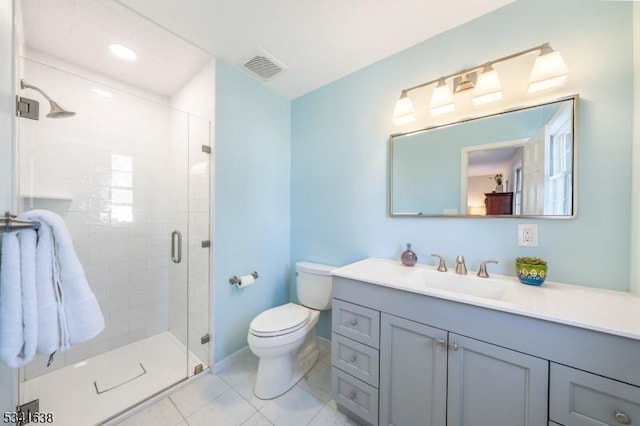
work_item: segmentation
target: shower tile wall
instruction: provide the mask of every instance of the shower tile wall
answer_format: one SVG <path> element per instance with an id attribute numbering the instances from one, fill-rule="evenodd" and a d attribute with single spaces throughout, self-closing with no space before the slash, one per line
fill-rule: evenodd
<path id="1" fill-rule="evenodd" d="M 56 211 L 64 216 L 91 287 L 97 296 L 106 320 L 106 330 L 94 340 L 57 355 L 54 364 L 47 369 L 41 356 L 26 368 L 26 379 L 168 330 L 170 226 L 179 212 L 180 198 L 184 199 L 186 188 L 176 187 L 167 171 L 170 160 L 170 114 L 178 121 L 179 116 L 154 95 L 149 94 L 148 99 L 98 84 L 92 81 L 67 72 L 24 59 L 24 79 L 42 88 L 65 107 L 78 113 L 73 119 L 53 120 L 45 118 L 46 104 L 41 98 L 41 119 L 37 121 L 20 120 L 20 192 L 24 208 L 41 207 Z M 37 98 L 37 94 L 23 92 L 23 96 Z M 182 118 L 186 124 L 186 113 Z"/>

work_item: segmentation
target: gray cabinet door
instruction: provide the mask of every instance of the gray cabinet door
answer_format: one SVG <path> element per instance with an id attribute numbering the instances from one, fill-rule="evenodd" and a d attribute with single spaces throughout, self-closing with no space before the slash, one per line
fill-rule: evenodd
<path id="1" fill-rule="evenodd" d="M 447 421 L 447 426 L 548 426 L 547 408 L 548 394 L 548 361 L 469 338 L 450 333 L 449 337 Z"/>
<path id="2" fill-rule="evenodd" d="M 632 425 L 640 425 L 640 387 L 638 387 L 586 372 L 557 364 L 551 362 L 550 383 L 550 419 L 568 426 Z"/>
<path id="3" fill-rule="evenodd" d="M 446 378 L 447 360 L 446 343 L 447 335 L 446 331 L 383 313 L 381 318 L 380 371 L 380 425 L 411 426 L 415 425 L 434 426 L 442 426 L 446 424 Z"/>

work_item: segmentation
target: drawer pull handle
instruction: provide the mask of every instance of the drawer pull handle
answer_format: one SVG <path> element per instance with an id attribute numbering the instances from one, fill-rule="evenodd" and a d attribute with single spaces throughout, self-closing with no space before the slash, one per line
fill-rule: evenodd
<path id="1" fill-rule="evenodd" d="M 615 418 L 617 422 L 624 425 L 628 425 L 631 424 L 631 419 L 624 412 L 620 411 L 616 411 L 615 414 Z"/>
<path id="2" fill-rule="evenodd" d="M 355 363 L 357 359 L 357 357 L 355 354 L 351 356 L 349 360 L 350 363 Z"/>
<path id="3" fill-rule="evenodd" d="M 445 347 L 446 345 L 446 341 L 443 339 L 437 339 L 436 341 L 436 345 L 441 347 Z"/>
<path id="4" fill-rule="evenodd" d="M 357 395 L 355 391 L 351 391 L 348 395 L 348 398 L 351 400 L 355 400 L 355 399 Z"/>
<path id="5" fill-rule="evenodd" d="M 459 348 L 459 346 L 458 345 L 454 343 L 450 343 L 449 346 L 449 350 L 453 351 L 457 351 Z"/>
<path id="6" fill-rule="evenodd" d="M 355 318 L 351 320 L 350 323 L 351 326 L 356 326 L 358 322 L 356 318 Z"/>

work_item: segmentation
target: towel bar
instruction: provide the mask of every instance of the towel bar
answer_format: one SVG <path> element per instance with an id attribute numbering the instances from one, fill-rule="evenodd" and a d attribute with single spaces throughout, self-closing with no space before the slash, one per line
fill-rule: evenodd
<path id="1" fill-rule="evenodd" d="M 40 223 L 36 221 L 24 221 L 16 219 L 17 216 L 13 215 L 9 211 L 5 212 L 4 217 L 0 217 L 0 232 L 13 232 L 18 231 L 24 229 L 37 229 L 40 227 Z"/>

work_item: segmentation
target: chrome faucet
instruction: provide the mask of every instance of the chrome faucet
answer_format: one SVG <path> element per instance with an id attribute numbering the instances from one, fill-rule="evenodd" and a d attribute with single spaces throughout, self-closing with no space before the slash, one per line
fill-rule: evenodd
<path id="1" fill-rule="evenodd" d="M 439 259 L 439 263 L 437 269 L 438 271 L 443 272 L 447 272 L 447 269 L 445 261 L 443 257 L 437 254 L 431 254 L 431 256 L 436 257 Z"/>
<path id="2" fill-rule="evenodd" d="M 458 274 L 467 274 L 467 269 L 465 263 L 463 255 L 459 255 L 456 259 L 456 263 L 455 272 Z"/>
<path id="3" fill-rule="evenodd" d="M 478 277 L 485 278 L 489 278 L 489 275 L 487 271 L 486 266 L 487 263 L 491 263 L 498 264 L 498 261 L 492 260 L 486 260 L 488 261 L 481 262 L 479 270 L 477 274 Z"/>

